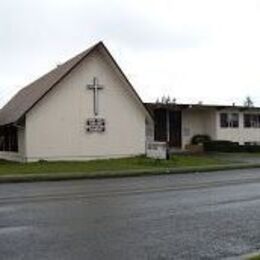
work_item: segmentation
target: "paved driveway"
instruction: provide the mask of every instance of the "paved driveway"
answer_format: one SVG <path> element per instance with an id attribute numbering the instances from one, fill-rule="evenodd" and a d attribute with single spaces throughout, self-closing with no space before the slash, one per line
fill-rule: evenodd
<path id="1" fill-rule="evenodd" d="M 250 252 L 260 248 L 260 170 L 244 170 L 242 171 L 216 172 L 184 175 L 158 176 L 135 178 L 73 181 L 42 183 L 12 184 L 0 185 L 0 259 L 113 259 L 222 259 Z"/>

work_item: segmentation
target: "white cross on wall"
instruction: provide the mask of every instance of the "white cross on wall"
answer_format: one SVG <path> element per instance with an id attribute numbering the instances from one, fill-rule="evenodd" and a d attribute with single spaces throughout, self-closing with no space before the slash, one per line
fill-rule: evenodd
<path id="1" fill-rule="evenodd" d="M 99 109 L 98 102 L 98 90 L 100 90 L 104 88 L 103 86 L 98 84 L 98 80 L 95 76 L 93 79 L 93 84 L 91 84 L 87 85 L 87 88 L 91 90 L 93 90 L 93 92 L 94 96 L 93 94 L 94 99 L 93 101 L 94 109 L 94 115 L 97 116 L 99 112 L 98 107 Z"/>

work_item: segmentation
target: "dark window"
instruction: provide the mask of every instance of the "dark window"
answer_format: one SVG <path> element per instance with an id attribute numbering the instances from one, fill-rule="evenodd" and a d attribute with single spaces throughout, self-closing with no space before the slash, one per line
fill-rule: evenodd
<path id="1" fill-rule="evenodd" d="M 224 128 L 228 127 L 228 117 L 227 113 L 221 113 L 220 116 L 220 124 L 222 128 Z"/>
<path id="2" fill-rule="evenodd" d="M 250 115 L 251 114 L 244 114 L 244 127 L 249 128 L 247 127 L 251 127 L 251 119 L 249 118 L 251 118 Z"/>
<path id="3" fill-rule="evenodd" d="M 251 125 L 255 128 L 259 127 L 258 126 L 258 118 L 256 114 L 253 114 L 252 116 Z"/>
<path id="4" fill-rule="evenodd" d="M 154 129 L 155 133 L 155 141 L 166 141 L 167 139 L 166 132 L 167 134 L 166 123 L 166 110 L 164 109 L 157 109 L 154 111 L 155 125 Z"/>
<path id="5" fill-rule="evenodd" d="M 234 128 L 238 128 L 239 126 L 239 117 L 238 113 L 234 113 L 230 114 L 229 126 Z"/>
<path id="6" fill-rule="evenodd" d="M 249 128 L 260 128 L 260 115 L 258 114 L 244 114 L 244 127 Z"/>
<path id="7" fill-rule="evenodd" d="M 221 113 L 220 116 L 220 126 L 223 128 L 229 128 L 227 127 L 234 128 L 238 128 L 239 126 L 239 114 L 237 113 Z"/>
<path id="8" fill-rule="evenodd" d="M 14 152 L 18 152 L 18 143 L 17 128 L 13 126 L 10 126 L 6 127 L 1 127 L 0 130 L 0 151 L 7 151 Z"/>

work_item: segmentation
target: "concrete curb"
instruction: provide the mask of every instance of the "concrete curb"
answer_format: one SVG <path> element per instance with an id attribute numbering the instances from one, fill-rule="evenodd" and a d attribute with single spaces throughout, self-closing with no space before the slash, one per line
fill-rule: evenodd
<path id="1" fill-rule="evenodd" d="M 31 174 L 17 174 L 0 176 L 0 183 L 7 183 L 30 182 L 53 181 L 73 180 L 84 179 L 90 179 L 113 178 L 131 177 L 144 176 L 158 175 L 177 174 L 184 174 L 193 173 L 208 172 L 229 170 L 246 169 L 256 168 L 260 168 L 260 164 L 231 164 L 219 165 L 190 167 L 174 168 L 152 169 L 148 169 L 117 171 L 88 172 L 51 173 Z"/>

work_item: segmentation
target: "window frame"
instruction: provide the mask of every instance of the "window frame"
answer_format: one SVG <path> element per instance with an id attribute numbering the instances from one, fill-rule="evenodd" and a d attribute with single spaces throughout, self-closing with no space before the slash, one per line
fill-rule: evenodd
<path id="1" fill-rule="evenodd" d="M 244 128 L 260 128 L 260 114 L 258 113 L 244 113 Z"/>
<path id="2" fill-rule="evenodd" d="M 220 115 L 220 128 L 239 128 L 239 113 L 237 112 L 221 112 Z"/>
<path id="3" fill-rule="evenodd" d="M 228 113 L 220 113 L 220 127 L 223 128 L 228 128 Z"/>

